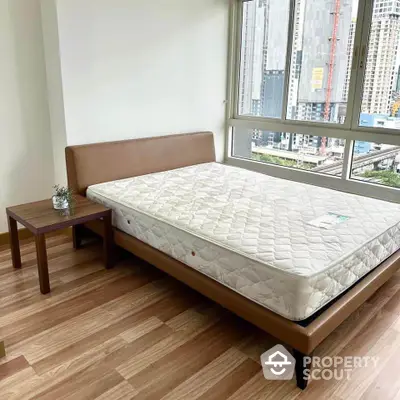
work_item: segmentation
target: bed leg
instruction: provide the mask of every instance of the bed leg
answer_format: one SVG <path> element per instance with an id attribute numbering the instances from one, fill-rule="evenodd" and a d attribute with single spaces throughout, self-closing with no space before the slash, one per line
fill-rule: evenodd
<path id="1" fill-rule="evenodd" d="M 308 383 L 308 379 L 305 375 L 304 373 L 307 369 L 311 368 L 311 364 L 309 361 L 311 357 L 313 356 L 304 354 L 295 349 L 293 349 L 293 355 L 295 359 L 296 362 L 295 367 L 297 386 L 298 387 L 303 390 L 306 389 Z"/>

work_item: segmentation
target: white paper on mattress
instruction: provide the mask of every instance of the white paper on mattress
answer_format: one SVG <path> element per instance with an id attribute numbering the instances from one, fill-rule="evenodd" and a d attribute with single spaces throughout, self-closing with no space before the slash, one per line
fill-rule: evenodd
<path id="1" fill-rule="evenodd" d="M 301 320 L 310 316 L 349 287 L 400 248 L 400 205 L 271 177 L 246 170 L 215 163 L 206 163 L 174 170 L 94 185 L 88 188 L 87 197 L 113 209 L 113 224 L 121 230 L 158 249 L 265 307 L 291 320 Z M 313 226 L 312 222 L 330 214 L 346 217 L 338 223 Z"/>

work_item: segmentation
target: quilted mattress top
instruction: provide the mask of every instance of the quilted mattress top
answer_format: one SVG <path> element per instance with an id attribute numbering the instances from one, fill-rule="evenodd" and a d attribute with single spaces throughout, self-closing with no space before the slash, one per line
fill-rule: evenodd
<path id="1" fill-rule="evenodd" d="M 302 277 L 311 277 L 327 270 L 377 238 L 380 242 L 377 251 L 388 242 L 393 242 L 393 235 L 399 235 L 400 219 L 400 205 L 272 177 L 246 170 L 215 163 L 208 163 L 95 185 L 89 188 L 97 193 L 176 227 L 196 236 L 279 270 L 284 273 L 292 274 Z"/>

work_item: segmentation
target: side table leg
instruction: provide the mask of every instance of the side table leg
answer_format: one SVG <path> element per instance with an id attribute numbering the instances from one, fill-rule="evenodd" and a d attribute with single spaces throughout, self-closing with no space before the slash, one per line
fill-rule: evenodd
<path id="1" fill-rule="evenodd" d="M 11 249 L 13 267 L 16 268 L 21 268 L 21 259 L 19 242 L 17 224 L 16 220 L 14 220 L 11 216 L 7 215 L 9 232 L 10 247 Z"/>
<path id="2" fill-rule="evenodd" d="M 44 234 L 39 234 L 35 236 L 38 270 L 41 294 L 46 294 L 50 292 L 49 276 L 48 269 L 48 265 L 46 247 L 45 238 Z"/>
<path id="3" fill-rule="evenodd" d="M 0 344 L 0 358 L 4 357 L 6 356 L 5 347 L 4 341 L 1 341 Z"/>
<path id="4" fill-rule="evenodd" d="M 82 248 L 83 232 L 84 229 L 82 225 L 76 225 L 72 227 L 73 233 L 73 246 L 75 250 Z"/>
<path id="5" fill-rule="evenodd" d="M 103 250 L 104 262 L 107 269 L 113 268 L 114 264 L 114 244 L 113 237 L 112 218 L 111 209 L 107 216 L 103 217 L 104 229 L 103 246 Z"/>

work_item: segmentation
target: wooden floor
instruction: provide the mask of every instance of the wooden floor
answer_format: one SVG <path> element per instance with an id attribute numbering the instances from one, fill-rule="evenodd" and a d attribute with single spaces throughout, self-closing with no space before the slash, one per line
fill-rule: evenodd
<path id="1" fill-rule="evenodd" d="M 326 340 L 317 348 L 316 355 L 365 356 L 379 356 L 378 365 L 354 370 L 349 381 L 312 381 L 304 393 L 297 389 L 294 381 L 268 381 L 264 379 L 259 362 L 260 354 L 275 344 L 275 340 L 154 268 L 132 257 L 120 263 L 111 271 L 105 270 L 100 260 L 101 249 L 97 244 L 74 253 L 70 239 L 66 236 L 48 237 L 48 251 L 52 291 L 48 296 L 39 293 L 34 244 L 28 241 L 21 247 L 23 264 L 22 271 L 12 270 L 9 249 L 0 246 L 0 338 L 5 340 L 7 356 L 0 360 L 0 399 L 52 399 L 100 399 L 105 400 L 128 399 L 232 399 L 385 399 L 400 398 L 400 275 L 396 275 L 375 295 Z"/>

